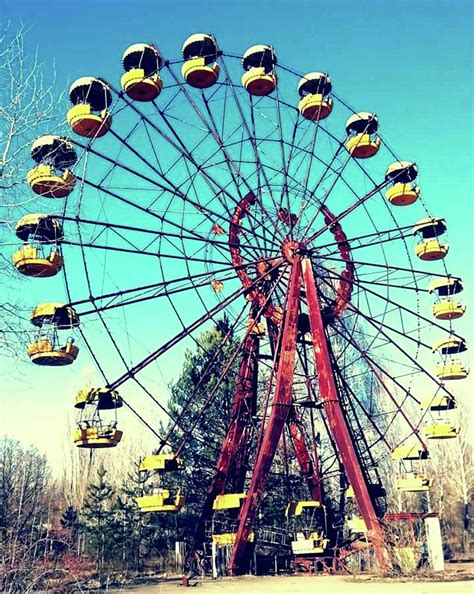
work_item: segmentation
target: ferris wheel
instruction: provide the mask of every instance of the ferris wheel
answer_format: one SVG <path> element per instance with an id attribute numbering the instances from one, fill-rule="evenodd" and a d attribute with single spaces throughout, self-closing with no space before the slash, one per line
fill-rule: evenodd
<path id="1" fill-rule="evenodd" d="M 268 477 L 282 438 L 291 447 L 307 485 L 307 496 L 288 505 L 287 514 L 295 525 L 309 514 L 319 530 L 295 530 L 292 551 L 301 556 L 335 551 L 336 521 L 327 521 L 330 514 L 353 498 L 353 517 L 345 517 L 344 531 L 367 535 L 382 566 L 388 563 L 384 526 L 388 487 L 384 467 L 398 469 L 397 488 L 403 492 L 427 492 L 433 481 L 422 468 L 429 455 L 428 442 L 457 437 L 458 429 L 453 381 L 465 378 L 469 371 L 462 357 L 467 345 L 452 323 L 464 314 L 462 279 L 447 272 L 446 220 L 427 211 L 418 182 L 422 175 L 415 163 L 395 154 L 380 133 L 384 126 L 375 113 L 355 110 L 334 91 L 329 73 L 300 73 L 279 63 L 273 46 L 256 44 L 240 55 L 226 53 L 211 34 L 194 34 L 185 41 L 180 58 L 167 58 L 154 44 L 136 43 L 123 53 L 122 70 L 108 80 L 87 75 L 74 82 L 68 95 L 72 104 L 67 114 L 72 136 L 43 135 L 33 142 L 31 154 L 35 164 L 26 178 L 37 199 L 37 214 L 25 213 L 15 231 L 23 245 L 12 256 L 19 273 L 36 278 L 64 277 L 64 301 L 48 302 L 48 281 L 42 281 L 45 299 L 32 310 L 34 336 L 27 350 L 32 363 L 44 366 L 69 366 L 87 349 L 104 378 L 103 385 L 82 390 L 75 399 L 79 418 L 73 441 L 84 448 L 117 447 L 123 435 L 117 424 L 117 410 L 126 404 L 159 438 L 157 451 L 142 461 L 141 471 L 158 477 L 158 487 L 138 500 L 143 511 L 176 512 L 184 506 L 186 494 L 163 488 L 165 477 L 184 470 L 183 447 L 192 432 L 184 429 L 180 416 L 171 418 L 172 431 L 180 437 L 180 446 L 171 452 L 168 436 L 157 432 L 125 395 L 130 384 L 167 415 L 166 404 L 146 377 L 146 369 L 158 360 L 178 370 L 183 349 L 201 333 L 224 314 L 231 323 L 222 343 L 238 336 L 236 346 L 197 416 L 205 415 L 225 378 L 236 369 L 234 402 L 199 524 L 215 515 L 237 509 L 235 528 L 215 536 L 215 542 L 231 546 L 229 569 L 235 573 L 242 567 Z M 187 398 L 192 402 L 200 382 Z M 240 485 L 240 491 L 229 491 L 230 485 Z"/>

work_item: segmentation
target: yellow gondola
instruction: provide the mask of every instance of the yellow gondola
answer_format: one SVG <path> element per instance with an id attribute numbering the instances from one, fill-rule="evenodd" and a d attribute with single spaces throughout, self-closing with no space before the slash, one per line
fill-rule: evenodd
<path id="1" fill-rule="evenodd" d="M 429 455 L 428 451 L 419 445 L 402 445 L 397 447 L 392 451 L 391 456 L 392 460 L 424 460 L 428 459 Z"/>
<path id="2" fill-rule="evenodd" d="M 466 310 L 466 305 L 461 302 L 450 299 L 444 299 L 432 305 L 432 312 L 435 318 L 441 320 L 448 320 L 457 319 L 463 316 Z"/>
<path id="3" fill-rule="evenodd" d="M 213 504 L 213 509 L 216 511 L 220 511 L 230 509 L 239 509 L 243 501 L 246 497 L 246 493 L 229 493 L 225 494 L 220 494 L 215 497 Z"/>
<path id="4" fill-rule="evenodd" d="M 75 184 L 75 177 L 70 169 L 76 162 L 77 158 L 76 153 L 72 144 L 67 138 L 51 135 L 45 135 L 38 138 L 32 143 L 31 156 L 37 165 L 27 173 L 27 181 L 32 190 L 37 194 L 49 198 L 63 198 L 69 195 L 73 189 Z"/>
<path id="5" fill-rule="evenodd" d="M 144 491 L 142 495 L 136 499 L 137 504 L 141 512 L 178 512 L 185 505 L 185 498 L 181 493 L 180 489 L 174 486 L 162 485 L 163 475 L 174 472 L 185 470 L 183 459 L 172 453 L 165 454 L 155 454 L 144 457 L 141 461 L 139 467 L 139 473 L 145 473 L 145 480 Z"/>
<path id="6" fill-rule="evenodd" d="M 446 232 L 447 227 L 444 219 L 440 218 L 429 217 L 417 222 L 412 231 L 414 235 L 418 235 L 422 239 L 415 245 L 415 253 L 417 257 L 423 260 L 438 260 L 444 258 L 447 254 L 449 250 L 449 245 L 439 240 L 438 237 Z"/>
<path id="7" fill-rule="evenodd" d="M 432 480 L 426 477 L 420 475 L 416 473 L 409 473 L 404 477 L 398 478 L 396 482 L 398 490 L 404 492 L 424 492 L 429 491 L 432 483 Z"/>
<path id="8" fill-rule="evenodd" d="M 77 393 L 74 404 L 74 407 L 79 410 L 79 416 L 76 428 L 73 433 L 73 440 L 76 446 L 83 448 L 108 448 L 115 447 L 120 441 L 122 437 L 122 431 L 117 430 L 117 410 L 123 406 L 123 402 L 117 391 L 106 388 L 93 388 L 89 387 L 81 390 Z M 103 417 L 108 414 L 108 419 Z"/>
<path id="9" fill-rule="evenodd" d="M 26 276 L 41 278 L 51 277 L 57 274 L 63 268 L 63 258 L 60 252 L 57 248 L 52 248 L 45 253 L 39 248 L 28 244 L 15 251 L 12 255 L 12 261 L 16 269 L 22 274 Z"/>
<path id="10" fill-rule="evenodd" d="M 30 214 L 21 218 L 16 225 L 16 236 L 26 243 L 12 255 L 13 264 L 21 274 L 40 278 L 53 276 L 59 272 L 64 264 L 60 248 L 60 244 L 63 238 L 63 232 L 62 227 L 58 220 L 48 215 L 42 214 Z"/>
<path id="11" fill-rule="evenodd" d="M 106 425 L 89 427 L 85 424 L 73 431 L 73 442 L 78 447 L 94 449 L 103 448 L 109 448 L 117 446 L 121 440 L 123 433 L 111 425 Z"/>
<path id="12" fill-rule="evenodd" d="M 378 126 L 378 119 L 376 115 L 366 112 L 361 112 L 353 115 L 346 121 L 346 127 L 347 139 L 345 143 L 346 148 L 352 157 L 359 159 L 369 158 L 375 155 L 378 151 L 381 145 L 381 139 L 377 136 Z"/>
<path id="13" fill-rule="evenodd" d="M 432 313 L 436 319 L 445 320 L 457 319 L 463 316 L 466 310 L 466 305 L 459 301 L 451 298 L 452 296 L 462 292 L 463 288 L 462 279 L 448 276 L 446 277 L 438 277 L 431 282 L 428 289 L 430 293 L 436 293 L 439 300 L 432 305 Z"/>
<path id="14" fill-rule="evenodd" d="M 108 109 L 112 101 L 111 93 L 108 85 L 100 79 L 92 77 L 81 77 L 74 82 L 70 87 L 69 96 L 73 106 L 67 113 L 67 120 L 73 131 L 78 135 L 90 138 L 95 138 L 103 136 L 110 128 L 112 119 Z"/>
<path id="15" fill-rule="evenodd" d="M 46 303 L 36 306 L 31 315 L 30 319 L 31 323 L 37 327 L 42 327 L 43 325 L 48 323 L 54 326 L 58 329 L 68 329 L 78 327 L 80 322 L 76 311 L 70 306 L 59 303 Z"/>
<path id="16" fill-rule="evenodd" d="M 328 545 L 329 541 L 325 536 L 326 528 L 326 515 L 325 508 L 319 501 L 313 500 L 301 500 L 299 501 L 290 501 L 286 509 L 285 514 L 293 523 L 293 538 L 291 542 L 292 551 L 294 555 L 316 555 L 324 553 Z"/>
<path id="17" fill-rule="evenodd" d="M 122 58 L 122 64 L 125 71 L 121 78 L 121 85 L 123 90 L 130 99 L 143 102 L 155 100 L 161 92 L 163 85 L 159 72 L 163 62 L 161 55 L 153 45 L 142 43 L 137 43 L 128 47 L 125 51 Z"/>
<path id="18" fill-rule="evenodd" d="M 75 176 L 69 171 L 59 174 L 55 173 L 52 165 L 45 164 L 41 164 L 28 171 L 27 176 L 27 181 L 32 190 L 38 195 L 49 198 L 63 198 L 69 195 L 74 188 L 75 184 Z"/>
<path id="19" fill-rule="evenodd" d="M 305 118 L 316 122 L 327 118 L 331 112 L 333 107 L 333 101 L 329 96 L 332 89 L 332 85 L 328 74 L 319 72 L 311 72 L 302 77 L 298 85 L 298 92 L 301 98 L 298 105 L 298 109 L 301 115 Z"/>
<path id="20" fill-rule="evenodd" d="M 437 411 L 442 411 L 451 410 L 456 408 L 456 401 L 451 396 L 443 395 L 437 395 L 432 397 L 426 398 L 421 401 L 421 408 L 426 410 Z"/>
<path id="21" fill-rule="evenodd" d="M 415 164 L 407 161 L 397 161 L 388 167 L 385 175 L 385 179 L 391 181 L 392 185 L 386 191 L 385 196 L 390 203 L 395 206 L 405 206 L 413 204 L 420 197 L 420 189 L 414 182 L 417 176 L 418 172 L 417 168 Z"/>
<path id="22" fill-rule="evenodd" d="M 449 250 L 449 244 L 441 242 L 437 239 L 431 239 L 429 240 L 423 240 L 417 243 L 415 247 L 415 255 L 422 260 L 432 261 L 442 259 L 446 256 Z"/>
<path id="23" fill-rule="evenodd" d="M 139 470 L 141 472 L 151 472 L 155 471 L 164 472 L 171 472 L 184 470 L 185 467 L 183 459 L 172 454 L 155 454 L 144 457 L 140 463 Z"/>
<path id="24" fill-rule="evenodd" d="M 65 343 L 61 344 L 53 340 L 46 338 L 41 338 L 27 345 L 27 353 L 31 361 L 37 365 L 50 366 L 65 366 L 73 363 L 77 357 L 79 352 L 79 348 L 74 343 L 73 339 L 68 339 Z"/>
<path id="25" fill-rule="evenodd" d="M 443 355 L 449 355 L 461 353 L 467 351 L 467 346 L 465 340 L 460 338 L 454 337 L 450 337 L 446 338 L 443 338 L 435 342 L 432 347 L 432 351 L 441 353 Z"/>
<path id="26" fill-rule="evenodd" d="M 30 320 L 32 324 L 38 328 L 38 332 L 35 340 L 27 346 L 27 353 L 31 361 L 37 365 L 62 366 L 71 364 L 77 357 L 79 351 L 78 347 L 74 344 L 74 339 L 70 337 L 64 342 L 61 341 L 58 334 L 58 330 L 72 329 L 79 326 L 79 318 L 73 308 L 64 304 L 54 303 L 39 304 L 33 311 Z"/>
<path id="27" fill-rule="evenodd" d="M 439 380 L 456 380 L 463 379 L 467 377 L 469 373 L 469 369 L 461 360 L 457 359 L 449 358 L 446 362 L 440 363 L 436 366 L 435 373 Z"/>
<path id="28" fill-rule="evenodd" d="M 232 529 L 235 523 L 234 519 L 229 519 L 229 515 L 224 513 L 228 510 L 236 510 L 240 509 L 246 497 L 246 493 L 232 493 L 218 494 L 213 501 L 214 518 L 217 519 L 217 523 L 212 525 L 221 529 L 221 532 L 213 532 L 212 537 L 212 542 L 219 546 L 225 546 L 234 544 L 236 539 L 236 533 Z M 254 532 L 250 532 L 249 542 L 254 542 Z"/>
<path id="29" fill-rule="evenodd" d="M 242 65 L 245 72 L 242 77 L 242 84 L 249 94 L 257 96 L 265 96 L 270 94 L 275 90 L 277 83 L 277 78 L 275 70 L 277 59 L 272 47 L 265 45 L 255 45 L 246 50 L 243 56 Z"/>
<path id="30" fill-rule="evenodd" d="M 190 36 L 183 44 L 182 53 L 184 60 L 181 70 L 182 76 L 189 85 L 196 88 L 203 89 L 210 87 L 217 82 L 220 70 L 217 60 L 217 46 L 214 37 L 208 34 L 198 33 Z"/>
<path id="31" fill-rule="evenodd" d="M 168 489 L 156 489 L 153 493 L 148 495 L 144 495 L 136 499 L 137 504 L 141 512 L 177 512 L 182 509 L 185 503 L 185 498 L 181 494 L 179 488 L 174 492 Z"/>
<path id="32" fill-rule="evenodd" d="M 429 424 L 425 425 L 424 429 L 424 433 L 427 439 L 452 439 L 457 437 L 459 433 L 459 427 L 451 423 L 447 422 L 438 422 L 440 423 Z"/>
<path id="33" fill-rule="evenodd" d="M 428 289 L 430 293 L 435 292 L 441 297 L 451 296 L 459 293 L 463 291 L 463 284 L 461 278 L 454 278 L 449 276 L 447 277 L 439 277 L 434 279 L 430 284 Z"/>

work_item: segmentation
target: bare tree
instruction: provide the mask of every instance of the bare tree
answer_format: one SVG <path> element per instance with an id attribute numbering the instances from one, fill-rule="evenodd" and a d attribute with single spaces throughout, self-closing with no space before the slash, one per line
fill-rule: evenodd
<path id="1" fill-rule="evenodd" d="M 472 522 L 470 517 L 474 508 L 474 470 L 473 461 L 474 449 L 469 434 L 469 426 L 466 422 L 461 424 L 460 432 L 457 439 L 435 444 L 430 449 L 431 458 L 430 464 L 431 475 L 436 478 L 431 496 L 440 514 L 446 536 L 447 543 L 454 552 L 469 553 L 470 543 L 474 537 Z M 460 418 L 469 419 L 469 411 L 461 404 L 460 409 Z"/>
<path id="2" fill-rule="evenodd" d="M 40 62 L 37 52 L 29 55 L 25 45 L 27 29 L 23 26 L 16 30 L 9 23 L 0 33 L 0 244 L 4 249 L 0 249 L 0 281 L 3 287 L 3 299 L 0 305 L 0 344 L 3 352 L 15 352 L 18 344 L 25 341 L 23 317 L 26 312 L 21 306 L 21 302 L 15 295 L 19 295 L 20 291 L 16 290 L 20 281 L 9 259 L 9 254 L 13 251 L 15 243 L 14 227 L 17 219 L 26 212 L 29 203 L 34 200 L 34 196 L 25 181 L 26 173 L 31 166 L 29 153 L 32 140 L 40 135 L 57 129 L 61 119 L 57 107 L 59 97 L 54 92 L 55 79 L 54 68 L 49 68 L 47 78 L 44 74 L 44 65 Z"/>

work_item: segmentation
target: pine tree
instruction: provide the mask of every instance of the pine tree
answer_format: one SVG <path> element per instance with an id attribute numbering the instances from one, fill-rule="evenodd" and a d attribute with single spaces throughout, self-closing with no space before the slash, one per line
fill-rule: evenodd
<path id="1" fill-rule="evenodd" d="M 181 452 L 187 470 L 174 480 L 185 492 L 187 515 L 186 519 L 181 517 L 175 523 L 176 539 L 181 540 L 192 535 L 195 525 L 195 520 L 200 512 L 222 443 L 227 431 L 235 391 L 236 373 L 239 361 L 238 356 L 221 381 L 221 377 L 238 344 L 236 339 L 232 336 L 225 338 L 231 331 L 229 320 L 225 317 L 212 328 L 199 336 L 198 341 L 202 348 L 186 352 L 184 365 L 180 376 L 176 382 L 170 386 L 171 396 L 169 403 L 169 409 L 173 417 L 180 417 L 180 430 L 176 428 L 170 437 L 170 442 L 175 449 L 183 438 L 183 429 L 186 434 L 185 442 Z M 170 518 L 167 523 L 162 520 L 163 529 L 171 534 L 173 531 Z M 215 395 L 209 403 L 208 397 L 216 389 Z M 165 477 L 169 481 L 175 477 Z"/>
<path id="2" fill-rule="evenodd" d="M 88 549 L 94 552 L 96 559 L 96 565 L 99 576 L 103 575 L 105 564 L 114 559 L 117 549 L 117 544 L 114 531 L 115 526 L 113 509 L 115 492 L 113 488 L 106 479 L 106 469 L 102 466 L 97 470 L 98 479 L 96 483 L 90 484 L 86 496 L 86 500 L 81 513 L 81 528 L 86 536 L 86 544 Z"/>
<path id="3" fill-rule="evenodd" d="M 117 539 L 122 543 L 122 562 L 127 566 L 131 566 L 137 571 L 141 571 L 142 567 L 142 560 L 150 555 L 153 536 L 156 527 L 150 527 L 150 515 L 144 514 L 140 511 L 136 502 L 136 498 L 140 496 L 143 486 L 144 479 L 143 474 L 139 472 L 139 464 L 138 462 L 133 472 L 129 474 L 128 480 L 123 486 L 121 490 L 121 495 L 118 499 L 114 508 Z"/>
<path id="4" fill-rule="evenodd" d="M 75 547 L 77 544 L 79 525 L 79 517 L 78 513 L 72 505 L 69 505 L 64 511 L 60 521 L 61 526 L 69 531 L 71 545 Z"/>

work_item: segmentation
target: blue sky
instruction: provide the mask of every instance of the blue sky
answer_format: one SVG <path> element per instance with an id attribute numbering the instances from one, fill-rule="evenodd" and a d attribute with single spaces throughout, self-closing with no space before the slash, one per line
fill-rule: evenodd
<path id="1" fill-rule="evenodd" d="M 447 217 L 450 249 L 448 268 L 465 280 L 465 299 L 469 304 L 473 289 L 473 197 L 472 2 L 429 0 L 360 2 L 335 0 L 330 3 L 284 1 L 246 2 L 89 1 L 77 0 L 73 2 L 0 2 L 0 15 L 15 24 L 21 21 L 29 28 L 27 45 L 32 52 L 37 48 L 47 74 L 55 70 L 57 88 L 67 90 L 69 83 L 80 76 L 91 75 L 119 79 L 121 54 L 128 45 L 140 41 L 156 43 L 167 57 L 179 57 L 182 43 L 191 33 L 203 31 L 213 33 L 224 51 L 239 54 L 254 43 L 268 43 L 274 46 L 280 62 L 303 73 L 318 69 L 330 73 L 335 91 L 358 109 L 376 112 L 380 118 L 382 134 L 400 156 L 417 162 L 424 197 L 433 215 Z M 27 369 L 22 377 L 23 396 L 16 383 L 9 386 L 8 394 L 16 394 L 26 406 L 31 395 L 30 385 L 36 387 L 41 405 L 31 405 L 31 418 L 59 424 L 70 405 L 71 389 L 64 395 L 62 383 L 71 381 L 72 376 L 62 369 L 52 385 L 50 370 Z M 5 407 L 6 426 L 0 429 L 34 441 L 49 449 L 56 447 L 61 429 L 57 428 L 54 439 L 34 430 L 10 399 Z M 469 312 L 457 328 L 472 340 L 472 316 Z M 92 365 L 84 361 L 74 374 L 81 377 L 93 375 Z M 60 109 L 69 107 L 65 100 Z"/>

